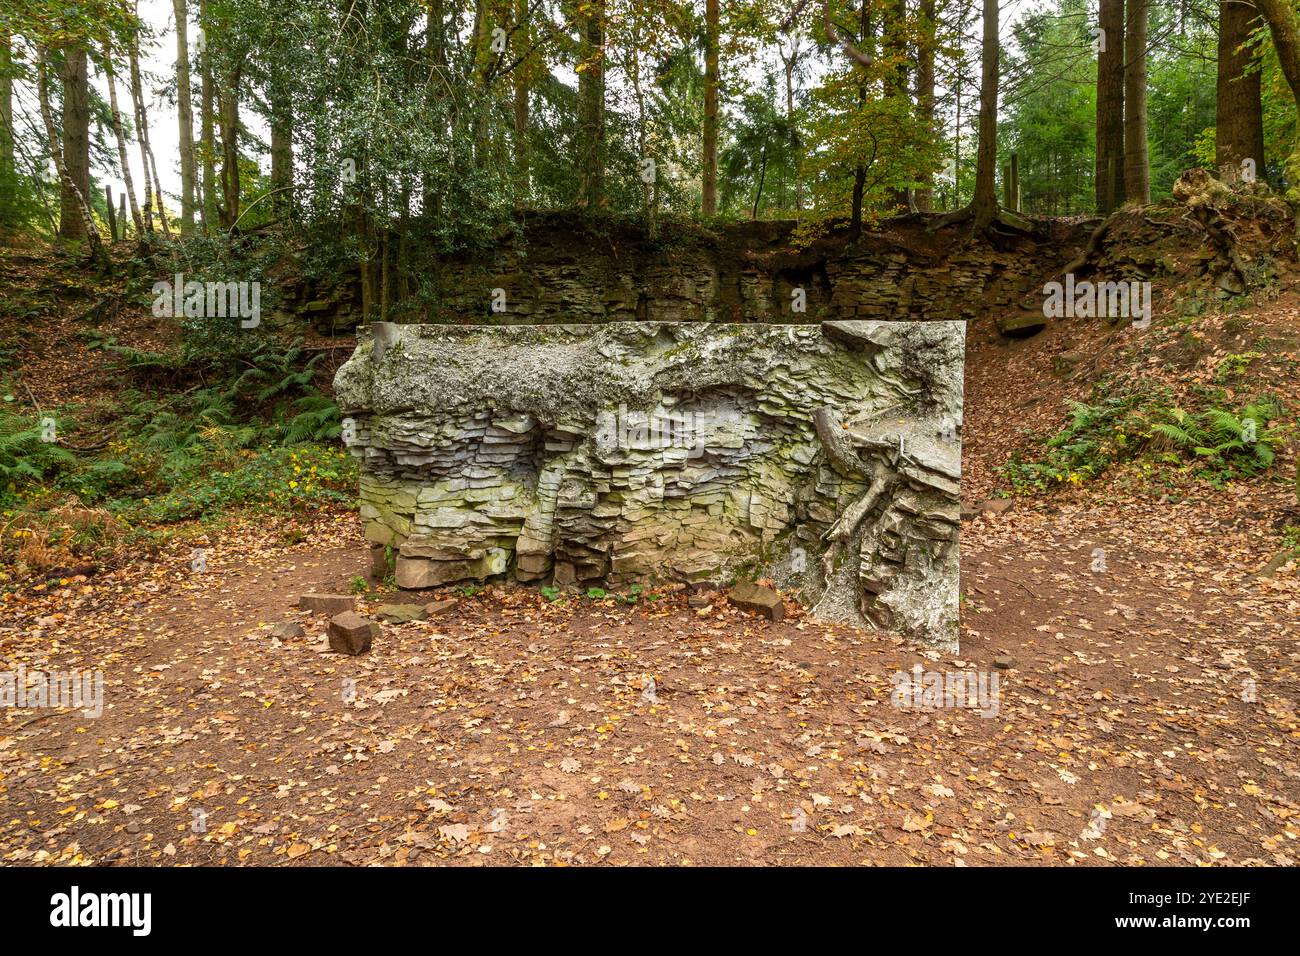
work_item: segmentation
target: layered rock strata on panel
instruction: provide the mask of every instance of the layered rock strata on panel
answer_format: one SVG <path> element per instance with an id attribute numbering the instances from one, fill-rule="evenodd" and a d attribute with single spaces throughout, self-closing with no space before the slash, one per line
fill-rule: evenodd
<path id="1" fill-rule="evenodd" d="M 396 548 L 398 586 L 420 588 L 501 576 L 571 585 L 704 581 L 766 576 L 810 605 L 818 618 L 897 630 L 925 643 L 957 648 L 959 495 L 964 323 L 849 321 L 807 325 L 672 323 L 486 327 L 375 324 L 361 332 L 358 348 L 334 381 L 349 447 L 361 462 L 361 510 L 370 542 Z"/>

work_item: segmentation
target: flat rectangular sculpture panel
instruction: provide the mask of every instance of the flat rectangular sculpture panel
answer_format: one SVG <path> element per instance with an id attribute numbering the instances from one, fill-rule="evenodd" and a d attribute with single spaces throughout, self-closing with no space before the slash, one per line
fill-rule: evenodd
<path id="1" fill-rule="evenodd" d="M 958 549 L 964 322 L 841 321 L 810 325 L 618 323 L 600 325 L 479 327 L 375 324 L 362 332 L 356 353 L 337 372 L 335 387 L 350 449 L 361 463 L 361 509 L 369 541 L 396 547 L 398 586 L 418 588 L 507 574 L 523 581 L 553 580 L 558 585 L 768 577 L 807 603 L 818 619 L 890 628 L 923 643 L 956 650 L 958 638 Z"/>

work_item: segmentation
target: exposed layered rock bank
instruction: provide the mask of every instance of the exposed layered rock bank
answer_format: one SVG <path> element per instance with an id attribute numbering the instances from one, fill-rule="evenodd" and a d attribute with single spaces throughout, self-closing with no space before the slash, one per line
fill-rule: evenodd
<path id="1" fill-rule="evenodd" d="M 766 574 L 810 604 L 818 617 L 897 629 L 927 643 L 956 648 L 963 323 L 842 321 L 810 325 L 620 322 L 598 325 L 480 327 L 376 324 L 361 331 L 359 348 L 337 374 L 335 388 L 351 449 L 362 461 L 361 506 L 369 541 L 397 549 L 397 584 L 412 589 L 503 575 L 561 584 L 715 580 Z"/>

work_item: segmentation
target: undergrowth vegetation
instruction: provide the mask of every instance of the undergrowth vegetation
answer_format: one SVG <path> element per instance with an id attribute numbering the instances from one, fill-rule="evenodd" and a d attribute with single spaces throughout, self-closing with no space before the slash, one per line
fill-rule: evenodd
<path id="1" fill-rule="evenodd" d="M 316 384 L 322 353 L 311 355 L 298 343 L 284 343 L 269 333 L 239 329 L 237 322 L 184 321 L 177 350 L 153 352 L 123 345 L 91 328 L 82 333 L 87 349 L 110 353 L 112 382 L 116 390 L 114 407 L 65 407 L 34 412 L 0 405 L 0 561 L 19 576 L 101 558 L 118 545 L 163 536 L 166 526 L 185 521 L 216 519 L 231 508 L 253 508 L 279 513 L 301 512 L 324 503 L 350 501 L 355 487 L 356 465 L 338 443 L 341 427 L 337 406 Z M 15 389 L 5 382 L 4 391 L 12 404 Z"/>
<path id="2" fill-rule="evenodd" d="M 1230 481 L 1259 474 L 1274 465 L 1280 448 L 1296 433 L 1294 422 L 1287 421 L 1288 408 L 1280 397 L 1265 393 L 1235 406 L 1221 387 L 1197 386 L 1179 400 L 1167 386 L 1159 385 L 1113 391 L 1109 382 L 1098 383 L 1089 402 L 1071 401 L 1069 420 L 1061 430 L 1044 441 L 1042 455 L 1030 460 L 1014 456 L 1001 470 L 1017 493 L 1034 493 L 1065 485 L 1080 485 L 1120 466 L 1132 469 L 1146 482 L 1169 484 L 1188 476 L 1219 487 Z"/>

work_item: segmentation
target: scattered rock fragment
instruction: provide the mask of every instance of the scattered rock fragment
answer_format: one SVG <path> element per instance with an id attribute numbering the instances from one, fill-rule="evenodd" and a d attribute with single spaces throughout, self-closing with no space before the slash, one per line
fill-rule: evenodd
<path id="1" fill-rule="evenodd" d="M 352 611 L 347 611 L 332 618 L 328 626 L 328 635 L 330 650 L 354 656 L 370 651 L 372 640 L 380 634 L 380 625 Z"/>
<path id="2" fill-rule="evenodd" d="M 1250 578 L 1269 578 L 1274 576 L 1288 564 L 1293 561 L 1300 562 L 1300 557 L 1294 549 L 1285 549 L 1275 555 L 1258 571 L 1253 574 Z"/>
<path id="3" fill-rule="evenodd" d="M 711 604 L 711 600 L 708 595 L 701 593 L 696 593 L 688 596 L 687 602 L 689 607 L 694 608 L 702 608 L 707 607 Z"/>
<path id="4" fill-rule="evenodd" d="M 1017 315 L 1008 315 L 1000 317 L 996 320 L 997 327 L 1002 334 L 1009 338 L 1027 338 L 1043 330 L 1047 324 L 1047 318 L 1039 312 L 1033 312 Z"/>
<path id="5" fill-rule="evenodd" d="M 727 596 L 730 603 L 742 609 L 764 615 L 773 621 L 780 621 L 783 617 L 784 611 L 781 596 L 773 589 L 750 582 L 743 581 L 738 583 L 728 591 Z"/>
<path id="6" fill-rule="evenodd" d="M 994 664 L 995 668 L 1003 670 L 1011 669 L 1015 666 L 1015 662 L 1013 658 L 1007 655 L 1000 655 L 994 659 Z"/>
<path id="7" fill-rule="evenodd" d="M 425 618 L 431 618 L 445 613 L 455 606 L 458 602 L 454 599 L 445 599 L 430 602 L 424 605 L 422 609 Z"/>
<path id="8" fill-rule="evenodd" d="M 385 604 L 380 607 L 376 615 L 379 621 L 392 624 L 403 624 L 413 621 L 423 620 L 426 616 L 426 612 L 423 606 L 412 604 Z"/>
<path id="9" fill-rule="evenodd" d="M 270 636 L 282 640 L 288 640 L 303 637 L 305 633 L 304 628 L 296 622 L 279 622 L 271 627 L 269 631 Z"/>
<path id="10" fill-rule="evenodd" d="M 308 593 L 300 596 L 298 607 L 315 613 L 338 614 L 355 609 L 355 598 L 350 595 L 319 593 Z"/>
<path id="11" fill-rule="evenodd" d="M 1087 357 L 1079 351 L 1069 350 L 1060 353 L 1053 357 L 1051 363 L 1052 373 L 1059 377 L 1068 377 L 1073 374 L 1076 368 Z"/>

